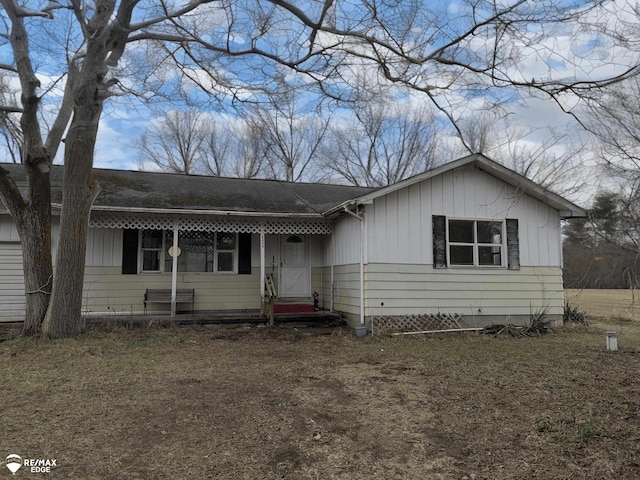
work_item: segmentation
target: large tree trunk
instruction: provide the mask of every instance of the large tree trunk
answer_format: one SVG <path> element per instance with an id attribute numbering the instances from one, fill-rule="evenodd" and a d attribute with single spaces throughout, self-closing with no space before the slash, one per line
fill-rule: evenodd
<path id="1" fill-rule="evenodd" d="M 21 239 L 23 262 L 25 294 L 25 316 L 22 334 L 29 335 L 39 334 L 49 303 L 53 276 L 51 252 L 51 219 L 49 158 L 45 155 L 34 159 L 28 157 L 25 162 L 29 188 L 28 197 L 24 199 L 16 184 L 8 178 L 8 173 L 0 168 L 0 192 L 12 216 Z"/>
<path id="2" fill-rule="evenodd" d="M 49 304 L 53 279 L 51 252 L 51 218 L 50 209 L 44 210 L 40 209 L 28 208 L 23 215 L 24 219 L 17 226 L 21 239 L 23 259 L 25 294 L 25 318 L 22 333 L 26 335 L 35 335 L 41 333 L 41 327 Z"/>
<path id="3" fill-rule="evenodd" d="M 97 102 L 91 105 L 76 108 L 73 120 L 67 136 L 64 166 L 64 185 L 60 227 L 60 233 L 56 258 L 56 269 L 51 300 L 43 325 L 43 334 L 51 338 L 65 338 L 77 335 L 83 330 L 82 305 L 82 296 L 84 279 L 87 232 L 91 207 L 99 190 L 92 177 L 93 156 L 99 118 L 102 108 L 102 102 Z"/>
<path id="4" fill-rule="evenodd" d="M 53 278 L 51 250 L 51 236 L 52 232 L 51 209 L 50 162 L 48 158 L 35 164 L 27 164 L 27 172 L 31 191 L 30 202 L 27 206 L 21 219 L 22 225 L 18 227 L 21 239 L 23 258 L 26 304 L 25 321 L 23 325 L 23 334 L 28 335 L 39 334 L 49 304 Z"/>

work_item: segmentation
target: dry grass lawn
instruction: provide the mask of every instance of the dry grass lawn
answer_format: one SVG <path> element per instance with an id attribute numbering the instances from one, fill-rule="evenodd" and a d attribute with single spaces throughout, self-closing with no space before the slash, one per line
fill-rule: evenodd
<path id="1" fill-rule="evenodd" d="M 640 479 L 640 330 L 637 321 L 618 316 L 605 319 L 591 318 L 591 326 L 569 325 L 546 336 L 516 339 L 464 334 L 359 339 L 343 329 L 324 336 L 294 329 L 185 327 L 175 328 L 94 330 L 75 340 L 8 339 L 0 343 L 0 397 L 3 403 L 0 424 L 0 461 L 13 452 L 25 458 L 55 458 L 57 465 L 50 474 L 40 476 L 20 469 L 14 478 L 133 479 L 492 479 Z M 618 352 L 606 351 L 604 332 L 612 328 L 621 331 Z M 2 466 L 0 478 L 13 478 Z"/>

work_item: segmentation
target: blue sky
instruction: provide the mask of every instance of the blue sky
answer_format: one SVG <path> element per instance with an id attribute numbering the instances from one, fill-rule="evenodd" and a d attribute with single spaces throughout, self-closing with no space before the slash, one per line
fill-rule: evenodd
<path id="1" fill-rule="evenodd" d="M 513 54 L 521 56 L 519 61 L 508 72 L 525 80 L 533 78 L 594 76 L 603 77 L 621 70 L 638 59 L 621 50 L 611 49 L 601 37 L 577 31 L 570 25 L 555 25 L 553 32 L 532 48 L 523 48 Z M 95 167 L 138 169 L 138 153 L 132 145 L 155 116 L 162 115 L 162 109 L 176 108 L 178 104 L 165 103 L 152 110 L 130 96 L 107 101 L 102 118 L 95 155 Z M 536 127 L 563 128 L 570 119 L 562 113 L 556 104 L 534 96 L 526 99 L 513 88 L 490 89 L 473 85 L 467 89 L 454 86 L 443 92 L 454 116 L 463 117 L 490 104 L 505 101 L 512 118 L 527 126 Z M 404 16 L 402 20 L 416 22 L 409 38 L 416 38 L 428 32 L 428 28 L 420 28 L 429 22 L 431 17 L 439 17 L 440 21 L 449 20 L 448 27 L 451 35 L 468 21 L 457 16 L 469 10 L 464 1 L 447 2 L 443 1 L 427 2 L 423 8 L 407 15 L 408 2 L 390 8 L 389 12 Z M 62 30 L 50 29 L 50 20 L 34 19 L 29 22 L 40 33 L 34 37 L 35 59 L 44 87 L 59 73 L 61 65 L 57 60 L 64 57 L 64 51 L 55 48 L 59 40 L 74 39 L 73 35 L 64 38 Z M 262 69 L 272 69 L 263 60 L 244 58 L 232 61 L 227 58 L 220 61 L 218 72 L 234 79 L 239 95 L 249 95 L 244 87 L 259 79 L 255 74 Z M 195 94 L 196 101 L 205 102 L 202 92 L 170 71 L 169 67 L 161 67 L 154 72 L 154 81 L 147 85 L 147 96 L 155 90 L 170 95 L 177 88 L 183 93 Z M 245 11 L 239 11 L 230 41 L 239 48 L 248 45 L 256 5 L 268 6 L 268 2 L 241 0 L 233 4 L 246 7 Z M 140 64 L 133 61 L 144 59 L 149 52 L 139 47 L 132 47 L 121 65 L 122 81 L 129 87 L 140 89 L 140 83 L 133 83 L 126 75 L 135 71 L 140 74 Z M 279 35 L 276 43 L 282 49 L 294 45 L 300 33 L 284 13 L 273 26 L 273 31 Z M 226 40 L 225 20 L 211 3 L 204 15 L 211 30 L 211 39 Z M 374 81 L 379 78 L 375 71 L 356 61 L 351 67 L 340 70 L 344 78 L 349 81 L 359 75 Z M 481 53 L 492 46 L 490 31 L 472 37 L 467 45 L 472 52 Z M 397 94 L 418 104 L 425 101 L 425 94 L 398 90 Z M 604 25 L 612 21 L 602 9 L 592 22 Z M 9 62 L 11 58 L 7 46 L 0 45 L 0 61 Z M 60 91 L 60 83 L 49 95 L 54 106 Z M 211 87 L 225 93 L 225 87 L 210 82 Z M 343 8 L 354 8 L 350 2 L 336 2 L 338 6 L 348 6 Z M 531 2 L 532 9 L 541 6 L 546 2 Z M 444 42 L 443 37 L 435 37 L 434 45 Z M 322 41 L 329 42 L 336 39 L 327 34 Z M 302 81 L 295 75 L 290 75 L 290 81 Z M 204 78 L 195 68 L 194 75 Z M 203 109 L 213 108 L 203 103 Z M 518 49 L 515 41 L 510 47 Z M 535 142 L 535 134 L 528 141 Z M 612 7 L 609 17 L 616 10 Z M 618 8 L 626 8 L 622 2 Z M 616 2 L 610 3 L 617 8 Z"/>

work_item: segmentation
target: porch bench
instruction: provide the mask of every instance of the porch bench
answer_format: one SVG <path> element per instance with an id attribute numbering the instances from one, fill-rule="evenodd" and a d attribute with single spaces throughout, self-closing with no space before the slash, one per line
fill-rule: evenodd
<path id="1" fill-rule="evenodd" d="M 171 304 L 172 298 L 172 289 L 147 289 L 144 298 L 144 313 L 147 314 L 147 306 L 150 304 Z M 188 303 L 191 304 L 191 313 L 193 313 L 195 292 L 195 289 L 176 289 L 176 304 L 184 304 Z"/>

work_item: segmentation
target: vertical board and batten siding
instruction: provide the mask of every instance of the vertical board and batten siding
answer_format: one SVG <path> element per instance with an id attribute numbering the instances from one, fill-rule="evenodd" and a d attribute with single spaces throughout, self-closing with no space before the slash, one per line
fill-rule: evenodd
<path id="1" fill-rule="evenodd" d="M 471 165 L 466 165 L 375 199 L 372 205 L 366 205 L 365 286 L 365 316 L 377 314 L 383 301 L 386 315 L 434 313 L 458 313 L 468 316 L 495 316 L 526 315 L 544 308 L 552 315 L 562 314 L 563 301 L 560 217 L 558 211 Z M 433 269 L 432 215 L 472 219 L 519 219 L 520 270 L 469 268 Z M 351 277 L 334 272 L 334 288 L 342 282 L 354 288 L 342 290 L 341 298 L 335 301 L 335 309 L 357 315 L 359 297 L 357 282 L 359 233 L 357 221 L 339 219 L 334 230 L 333 240 L 337 252 L 335 265 L 350 264 Z"/>
<path id="2" fill-rule="evenodd" d="M 331 302 L 333 299 L 333 309 L 342 313 L 345 318 L 355 321 L 358 317 L 360 309 L 360 251 L 361 243 L 360 239 L 361 229 L 360 220 L 348 214 L 344 214 L 335 220 L 333 228 L 333 233 L 324 244 L 324 263 L 327 267 L 323 271 L 323 285 L 322 294 L 324 308 L 331 308 Z M 330 272 L 333 267 L 333 278 Z"/>
<path id="3" fill-rule="evenodd" d="M 25 294 L 21 246 L 19 236 L 14 224 L 9 215 L 2 215 L 0 218 L 0 322 L 15 321 L 20 321 L 24 319 L 25 303 Z"/>
<path id="4" fill-rule="evenodd" d="M 522 266 L 538 266 L 561 267 L 560 217 L 558 212 L 552 208 L 472 166 L 466 166 L 443 174 L 374 200 L 373 204 L 366 207 L 367 250 L 366 263 L 433 264 L 432 215 L 444 215 L 455 218 L 478 219 L 496 219 L 515 218 L 519 220 L 520 262 Z M 353 242 L 357 240 L 358 236 L 352 235 Z M 345 239 L 335 241 L 345 243 Z"/>
<path id="5" fill-rule="evenodd" d="M 325 244 L 324 251 L 324 261 L 325 265 L 342 265 L 359 264 L 360 260 L 360 220 L 349 215 L 345 214 L 334 221 L 333 234 Z"/>

